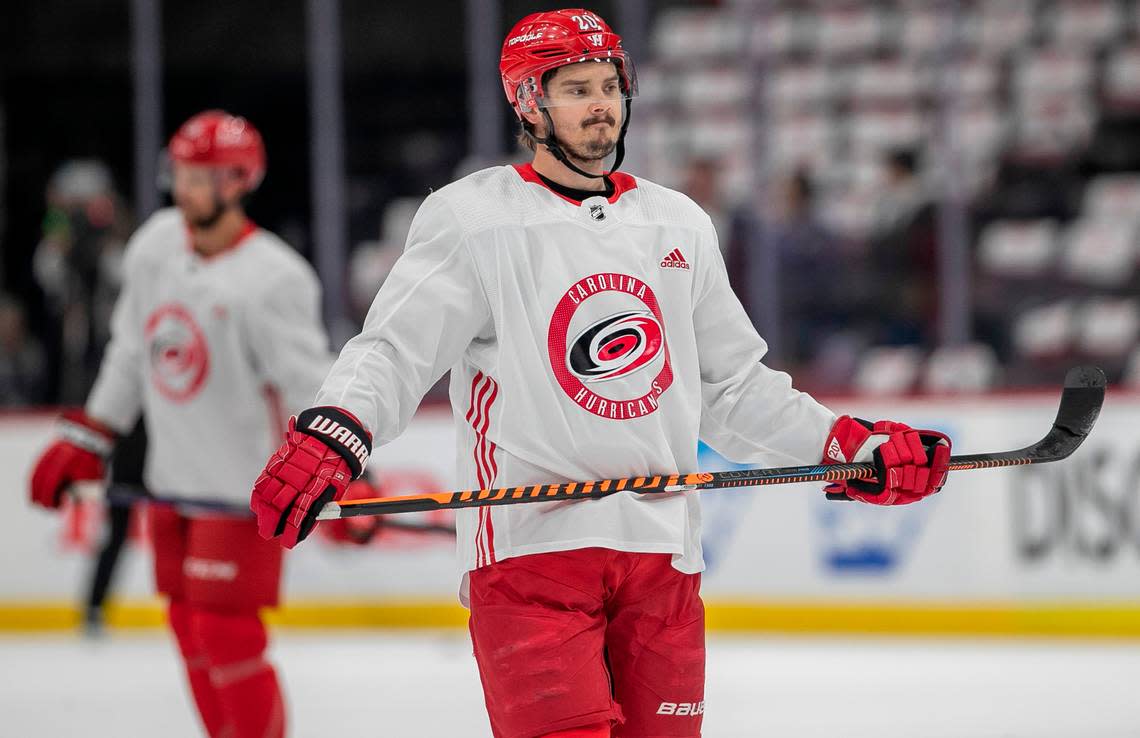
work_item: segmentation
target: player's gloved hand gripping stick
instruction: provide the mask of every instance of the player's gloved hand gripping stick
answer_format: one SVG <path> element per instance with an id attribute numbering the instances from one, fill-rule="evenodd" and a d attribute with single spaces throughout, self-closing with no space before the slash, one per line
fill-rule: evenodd
<path id="1" fill-rule="evenodd" d="M 371 436 L 354 415 L 337 407 L 314 407 L 290 419 L 284 443 L 269 460 L 265 469 L 254 484 L 250 506 L 258 521 L 259 534 L 266 539 L 278 537 L 284 547 L 291 548 L 308 536 L 317 522 L 315 518 L 324 505 L 342 498 L 350 482 L 360 476 L 371 452 Z"/>
<path id="2" fill-rule="evenodd" d="M 49 509 L 55 509 L 61 505 L 65 493 L 71 485 L 88 481 L 102 480 L 105 474 L 105 461 L 110 455 L 118 438 L 113 430 L 80 411 L 66 411 L 59 422 L 59 437 L 43 452 L 34 465 L 30 481 L 30 498 L 33 503 Z"/>
<path id="3" fill-rule="evenodd" d="M 359 500 L 337 504 L 326 504 L 315 519 L 326 520 L 357 516 L 560 500 L 597 498 L 623 491 L 646 493 L 689 491 L 806 482 L 842 483 L 851 480 L 875 478 L 877 471 L 875 462 L 854 462 L 806 466 L 629 478 L 481 490 L 473 490 Z M 1103 403 L 1106 381 L 1103 371 L 1095 367 L 1075 367 L 1067 373 L 1060 404 L 1053 426 L 1041 440 L 1030 446 L 1012 451 L 951 456 L 947 462 L 947 471 L 984 469 L 1054 462 L 1066 458 L 1078 448 L 1093 428 Z M 874 496 L 873 491 L 855 490 L 855 494 Z M 828 493 L 837 492 L 829 484 Z"/>
<path id="4" fill-rule="evenodd" d="M 904 424 L 890 421 L 870 422 L 842 415 L 835 423 L 826 441 L 822 464 L 843 464 L 851 462 L 872 462 L 876 471 L 872 478 L 854 478 L 829 484 L 824 488 L 829 500 L 855 500 L 878 505 L 897 505 L 913 503 L 939 491 L 948 476 L 951 444 L 948 437 L 940 432 L 914 429 Z"/>

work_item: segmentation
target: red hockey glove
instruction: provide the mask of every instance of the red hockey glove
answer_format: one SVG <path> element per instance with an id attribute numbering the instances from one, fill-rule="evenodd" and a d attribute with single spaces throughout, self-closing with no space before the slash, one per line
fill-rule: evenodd
<path id="1" fill-rule="evenodd" d="M 306 410 L 290 420 L 284 443 L 269 460 L 265 469 L 254 484 L 250 505 L 257 518 L 260 535 L 266 539 L 281 536 L 280 543 L 286 548 L 292 548 L 307 537 L 317 522 L 316 517 L 323 505 L 330 501 L 341 499 L 350 481 L 360 475 L 371 451 L 371 437 L 353 415 L 337 407 L 314 407 Z"/>
<path id="2" fill-rule="evenodd" d="M 71 484 L 78 481 L 103 480 L 105 473 L 104 459 L 111 454 L 117 435 L 109 428 L 90 418 L 80 411 L 68 411 L 63 414 L 60 424 L 60 438 L 53 442 L 41 455 L 34 466 L 30 481 L 30 498 L 33 503 L 53 510 L 59 507 L 64 493 Z"/>
<path id="3" fill-rule="evenodd" d="M 363 546 L 371 542 L 382 528 L 382 516 L 357 516 L 328 521 L 322 528 L 322 535 L 327 534 L 327 539 L 338 544 L 357 545 Z M 381 496 L 380 489 L 364 478 L 350 483 L 340 502 L 375 498 Z"/>
<path id="4" fill-rule="evenodd" d="M 872 423 L 844 415 L 836 421 L 826 442 L 822 464 L 873 461 L 877 471 L 874 478 L 833 483 L 824 488 L 828 499 L 846 500 L 851 499 L 879 505 L 900 505 L 915 502 L 939 491 L 947 479 L 951 442 L 945 434 L 929 430 L 915 430 L 904 424 L 888 421 Z"/>

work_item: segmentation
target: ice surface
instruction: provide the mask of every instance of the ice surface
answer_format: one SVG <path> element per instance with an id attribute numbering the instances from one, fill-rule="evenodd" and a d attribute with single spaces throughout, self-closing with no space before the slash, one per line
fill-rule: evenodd
<path id="1" fill-rule="evenodd" d="M 949 641 L 739 638 L 713 637 L 709 645 L 705 738 L 779 737 L 920 738 L 1140 736 L 1140 642 Z M 489 736 L 477 674 L 466 637 L 462 633 L 292 632 L 277 633 L 273 653 L 289 693 L 292 736 L 309 738 Z M 0 643 L 0 735 L 23 738 L 78 736 L 195 738 L 200 735 L 171 643 L 158 633 L 116 634 L 96 644 L 71 636 L 3 636 Z"/>

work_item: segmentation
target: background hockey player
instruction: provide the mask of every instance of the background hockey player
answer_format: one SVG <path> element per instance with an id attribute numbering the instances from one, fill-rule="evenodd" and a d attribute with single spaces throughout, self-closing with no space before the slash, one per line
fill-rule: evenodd
<path id="1" fill-rule="evenodd" d="M 504 87 L 535 153 L 532 164 L 479 171 L 428 196 L 412 224 L 406 250 L 377 296 L 361 333 L 347 344 L 317 396 L 317 406 L 301 413 L 254 487 L 251 503 L 263 534 L 291 548 L 311 531 L 321 504 L 340 495 L 366 463 L 372 446 L 393 440 L 407 424 L 425 391 L 450 367 L 460 484 L 481 488 L 695 471 L 698 438 L 738 462 L 799 464 L 872 458 L 880 468 L 875 482 L 835 485 L 829 493 L 879 504 L 909 503 L 935 492 L 944 483 L 950 442 L 943 436 L 894 423 L 867 423 L 835 415 L 761 363 L 766 349 L 730 289 L 710 218 L 686 196 L 603 166 L 615 149 L 617 170 L 638 81 L 620 39 L 598 15 L 582 9 L 532 14 L 518 23 L 504 41 L 500 65 Z M 699 500 L 692 494 L 645 497 L 625 492 L 595 501 L 487 507 L 459 512 L 458 543 L 465 574 L 461 595 L 471 608 L 470 627 L 493 733 L 504 738 L 699 735 L 704 706 L 704 653 Z"/>
<path id="2" fill-rule="evenodd" d="M 277 237 L 257 227 L 246 215 L 241 201 L 261 182 L 267 164 L 262 139 L 250 122 L 218 110 L 191 117 L 174 135 L 169 146 L 175 207 L 156 212 L 132 237 L 126 256 L 124 288 L 115 307 L 111 340 L 84 412 L 65 415 L 60 438 L 39 458 L 30 483 L 33 502 L 55 509 L 73 481 L 103 479 L 103 459 L 144 410 L 149 442 L 145 471 L 146 486 L 154 495 L 245 505 L 249 485 L 283 428 L 286 412 L 308 406 L 328 367 L 328 344 L 319 316 L 319 285 L 308 263 Z M 157 587 L 169 600 L 169 621 L 185 662 L 191 691 L 207 733 L 214 738 L 271 738 L 284 735 L 285 710 L 275 670 L 265 657 L 267 635 L 258 608 L 277 605 L 283 550 L 259 538 L 252 518 L 197 514 L 161 506 L 151 508 Z"/>

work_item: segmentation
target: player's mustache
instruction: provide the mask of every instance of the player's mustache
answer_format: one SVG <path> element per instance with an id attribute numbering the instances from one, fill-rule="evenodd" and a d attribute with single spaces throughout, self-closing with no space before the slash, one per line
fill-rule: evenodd
<path id="1" fill-rule="evenodd" d="M 587 120 L 582 123 L 582 128 L 587 128 L 592 125 L 599 123 L 608 123 L 611 127 L 616 125 L 616 120 L 610 113 L 605 116 L 592 118 Z"/>

